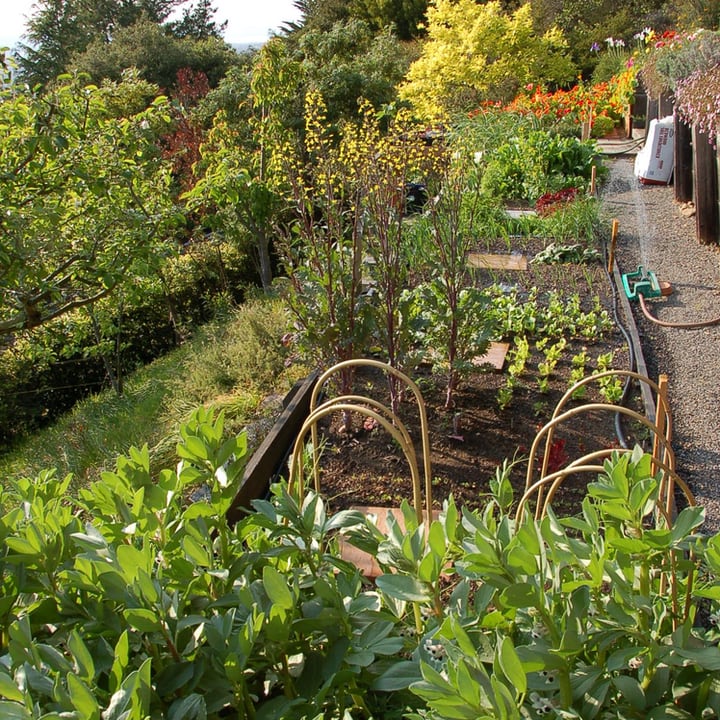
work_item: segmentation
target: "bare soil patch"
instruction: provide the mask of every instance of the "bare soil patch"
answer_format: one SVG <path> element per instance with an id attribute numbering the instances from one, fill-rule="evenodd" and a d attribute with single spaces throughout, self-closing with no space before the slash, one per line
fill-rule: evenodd
<path id="1" fill-rule="evenodd" d="M 446 410 L 444 377 L 432 373 L 429 367 L 421 367 L 411 375 L 422 391 L 429 423 L 434 503 L 438 508 L 451 493 L 459 504 L 477 508 L 489 490 L 489 483 L 503 463 L 515 460 L 510 475 L 518 500 L 525 486 L 529 455 L 538 430 L 549 420 L 558 401 L 569 388 L 573 356 L 585 349 L 593 360 L 603 353 L 614 352 L 613 368 L 630 369 L 630 358 L 624 335 L 618 326 L 591 342 L 584 338 L 567 337 L 568 345 L 552 375 L 547 392 L 540 392 L 538 365 L 544 358 L 531 339 L 531 357 L 508 406 L 500 410 L 497 391 L 506 383 L 507 373 L 480 369 L 464 379 L 456 395 L 454 408 Z M 341 418 L 332 416 L 321 424 L 324 447 L 321 462 L 321 488 L 333 511 L 356 505 L 398 506 L 403 499 L 412 500 L 412 486 L 408 464 L 402 451 L 385 430 L 356 416 L 352 433 L 340 433 Z M 578 292 L 584 309 L 590 310 L 596 295 L 613 318 L 616 312 L 612 287 L 601 263 L 548 265 L 530 263 L 528 271 L 477 270 L 472 280 L 482 286 L 500 282 L 527 292 L 537 286 L 540 299 L 553 289 L 567 296 Z M 585 412 L 558 426 L 549 453 L 549 469 L 559 469 L 572 460 L 599 449 L 619 447 L 615 412 Z M 357 393 L 377 399 L 389 406 L 387 382 L 375 368 L 361 368 L 357 374 Z M 590 476 L 578 474 L 565 482 L 553 505 L 575 512 Z M 398 414 L 414 439 L 422 469 L 419 416 L 412 395 L 402 403 Z M 594 402 L 605 402 L 594 382 L 583 400 L 570 400 L 567 409 Z M 623 423 L 625 443 L 642 442 L 646 434 L 640 426 L 631 427 Z M 531 258 L 545 246 L 540 240 L 528 242 L 522 249 Z M 642 413 L 638 394 L 632 387 L 625 404 Z M 546 449 L 543 442 L 533 455 L 538 464 Z M 593 362 L 588 364 L 586 375 L 595 370 Z"/>

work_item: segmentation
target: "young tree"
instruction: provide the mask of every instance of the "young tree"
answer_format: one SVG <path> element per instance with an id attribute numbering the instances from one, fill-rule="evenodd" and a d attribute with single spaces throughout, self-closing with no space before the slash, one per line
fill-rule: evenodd
<path id="1" fill-rule="evenodd" d="M 258 264 L 262 288 L 269 289 L 272 281 L 271 240 L 277 214 L 283 205 L 281 192 L 282 174 L 280 167 L 282 148 L 286 145 L 288 130 L 283 121 L 286 108 L 293 103 L 301 75 L 300 66 L 288 56 L 286 46 L 280 38 L 275 38 L 265 45 L 256 57 L 252 72 L 249 123 L 254 133 L 249 143 L 245 130 L 230 123 L 225 112 L 221 111 L 216 116 L 206 141 L 200 148 L 201 159 L 197 169 L 201 177 L 185 196 L 190 207 L 201 212 L 206 222 L 225 235 L 242 244 L 249 235 Z"/>
<path id="2" fill-rule="evenodd" d="M 428 202 L 426 216 L 416 227 L 416 254 L 422 257 L 424 267 L 433 268 L 433 278 L 412 291 L 414 309 L 412 313 L 417 325 L 419 338 L 429 350 L 434 366 L 444 372 L 446 379 L 446 409 L 454 408 L 457 386 L 463 375 L 473 368 L 472 359 L 484 353 L 488 347 L 492 324 L 487 312 L 489 300 L 485 293 L 468 282 L 467 255 L 476 243 L 474 228 L 480 208 L 479 179 L 471 151 L 459 141 L 450 145 L 438 159 L 438 173 L 429 188 L 432 199 Z"/>
<path id="3" fill-rule="evenodd" d="M 179 38 L 196 39 L 219 38 L 224 26 L 216 24 L 213 19 L 215 11 L 207 0 L 200 0 L 188 6 L 189 0 L 104 0 L 100 2 L 87 2 L 83 0 L 37 0 L 33 6 L 33 13 L 29 19 L 25 37 L 28 42 L 19 44 L 18 64 L 20 77 L 31 85 L 48 83 L 70 68 L 70 62 L 73 57 L 83 53 L 94 43 L 107 47 L 115 40 L 120 29 L 129 27 L 143 20 L 159 27 L 165 23 L 161 33 Z M 184 14 L 180 20 L 167 22 L 172 12 L 184 6 Z M 182 66 L 176 66 L 170 76 L 174 78 L 174 72 Z"/>
<path id="4" fill-rule="evenodd" d="M 166 27 L 175 37 L 199 40 L 214 38 L 222 39 L 227 26 L 227 20 L 219 23 L 214 19 L 218 9 L 212 5 L 212 0 L 197 0 L 196 4 L 183 8 L 181 19 L 167 22 Z"/>
<path id="5" fill-rule="evenodd" d="M 510 15 L 503 12 L 499 2 L 477 3 L 473 0 L 437 0 L 428 7 L 427 39 L 419 59 L 413 63 L 400 90 L 401 97 L 410 101 L 422 117 L 433 118 L 471 109 L 484 100 L 507 100 L 513 98 L 517 88 L 529 82 L 563 83 L 575 78 L 575 68 L 567 56 L 567 46 L 561 32 L 553 28 L 540 35 L 534 31 L 531 5 L 527 3 Z"/>
<path id="6" fill-rule="evenodd" d="M 399 39 L 404 40 L 410 40 L 421 35 L 423 26 L 425 22 L 428 4 L 428 0 L 352 0 L 353 13 L 359 17 L 367 20 L 377 30 L 388 27 L 393 27 Z"/>
<path id="7" fill-rule="evenodd" d="M 0 146 L 0 205 L 4 209 L 0 219 L 0 334 L 31 328 L 74 309 L 89 305 L 111 293 L 120 283 L 130 280 L 137 264 L 147 265 L 173 249 L 165 236 L 175 215 L 169 199 L 169 173 L 159 157 L 156 144 L 157 132 L 165 124 L 166 102 L 161 97 L 139 112 L 119 117 L 112 112 L 108 99 L 112 87 L 99 88 L 68 77 L 51 92 L 41 96 L 27 92 L 5 93 L 0 104 L 0 126 L 3 130 Z"/>
<path id="8" fill-rule="evenodd" d="M 238 62 L 238 54 L 227 44 L 214 36 L 197 41 L 189 37 L 179 38 L 170 35 L 161 25 L 142 18 L 131 26 L 118 28 L 109 44 L 100 36 L 92 40 L 83 51 L 72 55 L 67 66 L 70 70 L 88 73 L 96 83 L 106 78 L 118 80 L 127 68 L 137 68 L 145 79 L 158 85 L 167 93 L 174 86 L 178 71 L 184 68 L 203 73 L 207 76 L 211 86 L 215 86 L 231 67 Z"/>

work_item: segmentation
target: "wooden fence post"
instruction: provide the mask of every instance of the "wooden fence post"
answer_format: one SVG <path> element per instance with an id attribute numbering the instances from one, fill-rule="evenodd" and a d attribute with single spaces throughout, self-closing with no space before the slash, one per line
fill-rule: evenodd
<path id="1" fill-rule="evenodd" d="M 693 164 L 692 131 L 691 127 L 681 120 L 676 112 L 674 118 L 675 135 L 674 156 L 674 178 L 675 198 L 676 202 L 690 202 L 693 198 Z"/>
<path id="2" fill-rule="evenodd" d="M 674 104 L 672 96 L 664 92 L 660 97 L 659 101 L 658 112 L 658 117 L 661 119 L 665 117 L 670 116 L 674 114 Z"/>
<path id="3" fill-rule="evenodd" d="M 646 137 L 647 135 L 647 129 L 649 129 L 650 122 L 654 119 L 659 119 L 659 99 L 654 99 L 649 95 L 647 95 L 646 102 Z"/>
<path id="4" fill-rule="evenodd" d="M 693 165 L 695 181 L 694 191 L 696 214 L 696 234 L 699 241 L 704 244 L 720 244 L 720 214 L 718 204 L 718 172 L 715 148 L 710 143 L 710 137 L 705 133 L 699 132 L 696 126 L 693 126 L 692 133 L 693 155 Z"/>

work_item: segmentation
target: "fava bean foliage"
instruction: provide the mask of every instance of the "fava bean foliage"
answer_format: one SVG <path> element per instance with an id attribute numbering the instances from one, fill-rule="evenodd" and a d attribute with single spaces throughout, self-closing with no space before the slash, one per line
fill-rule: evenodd
<path id="1" fill-rule="evenodd" d="M 246 718 L 534 718 L 548 715 L 566 718 L 708 718 L 720 712 L 718 631 L 713 623 L 720 599 L 720 536 L 702 536 L 703 509 L 688 506 L 672 518 L 658 511 L 660 476 L 654 475 L 651 458 L 638 450 L 613 454 L 590 481 L 580 515 L 573 517 L 519 515 L 508 475 L 512 464 L 499 467 L 484 506 L 476 512 L 456 507 L 452 498 L 426 527 L 405 504 L 403 523 L 389 517 L 389 533 L 380 534 L 372 519 L 352 510 L 331 514 L 322 496 L 308 492 L 302 501 L 281 482 L 234 526 L 225 519 L 245 462 L 245 437 L 224 436 L 222 417 L 200 409 L 180 431 L 176 465 L 151 477 L 147 449 L 134 449 L 77 498 L 67 497 L 68 480 L 48 471 L 3 487 L 0 531 L 0 717 L 34 719 Z M 339 556 L 338 536 L 373 554 L 382 571 L 373 587 Z"/>

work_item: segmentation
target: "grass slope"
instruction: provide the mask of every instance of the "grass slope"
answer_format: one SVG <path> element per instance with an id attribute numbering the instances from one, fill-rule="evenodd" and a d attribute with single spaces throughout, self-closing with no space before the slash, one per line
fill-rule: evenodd
<path id="1" fill-rule="evenodd" d="M 150 446 L 153 464 L 159 465 L 174 452 L 178 426 L 199 405 L 213 405 L 225 411 L 227 431 L 237 432 L 262 412 L 262 401 L 268 395 L 286 393 L 295 381 L 307 372 L 305 367 L 285 364 L 287 353 L 280 340 L 287 327 L 287 318 L 281 302 L 272 299 L 250 301 L 241 308 L 199 329 L 188 343 L 140 370 L 127 380 L 124 394 L 119 396 L 108 390 L 85 399 L 53 425 L 28 438 L 10 453 L 0 458 L 0 477 L 4 479 L 21 476 L 35 477 L 42 469 L 55 468 L 60 476 L 72 472 L 74 488 L 96 479 L 102 470 L 114 467 L 116 455 L 126 453 L 131 446 Z"/>

